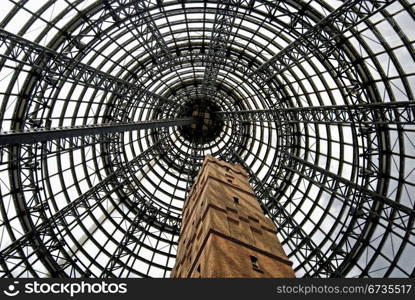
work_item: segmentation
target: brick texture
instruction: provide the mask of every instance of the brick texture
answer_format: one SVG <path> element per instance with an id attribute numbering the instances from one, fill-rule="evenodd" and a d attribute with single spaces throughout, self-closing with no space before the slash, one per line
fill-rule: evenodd
<path id="1" fill-rule="evenodd" d="M 295 277 L 292 266 L 276 236 L 276 229 L 273 223 L 265 217 L 260 206 L 248 181 L 248 175 L 242 167 L 218 160 L 207 155 L 186 201 L 183 213 L 183 220 L 177 255 L 176 264 L 171 273 L 171 277 L 177 278 L 280 278 Z"/>

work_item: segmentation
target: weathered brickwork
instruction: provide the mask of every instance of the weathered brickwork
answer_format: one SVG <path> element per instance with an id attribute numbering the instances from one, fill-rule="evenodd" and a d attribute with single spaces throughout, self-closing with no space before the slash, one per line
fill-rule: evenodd
<path id="1" fill-rule="evenodd" d="M 224 278 L 287 277 L 294 277 L 292 266 L 277 238 L 275 225 L 265 217 L 260 206 L 248 181 L 248 174 L 241 166 L 219 161 L 211 156 L 207 156 L 185 204 L 183 217 L 182 230 L 179 242 L 176 264 L 171 274 L 173 278 L 211 278 L 220 277 Z"/>

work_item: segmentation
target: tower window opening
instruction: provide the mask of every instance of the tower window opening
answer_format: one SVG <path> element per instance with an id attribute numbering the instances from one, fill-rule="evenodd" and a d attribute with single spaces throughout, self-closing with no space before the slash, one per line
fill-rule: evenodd
<path id="1" fill-rule="evenodd" d="M 263 273 L 261 269 L 260 268 L 259 264 L 258 259 L 256 256 L 252 256 L 252 254 L 250 257 L 252 265 L 253 270 L 257 271 L 258 272 Z"/>
<path id="2" fill-rule="evenodd" d="M 200 263 L 197 268 L 198 278 L 201 278 L 201 268 Z"/>

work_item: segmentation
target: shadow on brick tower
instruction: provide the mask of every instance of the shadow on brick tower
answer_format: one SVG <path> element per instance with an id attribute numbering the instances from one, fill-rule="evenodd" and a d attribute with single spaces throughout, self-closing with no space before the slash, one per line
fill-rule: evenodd
<path id="1" fill-rule="evenodd" d="M 243 167 L 218 160 L 211 156 L 207 156 L 204 161 L 186 202 L 183 212 L 183 220 L 178 249 L 176 264 L 171 273 L 171 277 L 176 278 L 247 278 L 266 277 L 270 278 L 289 277 L 295 277 L 292 267 L 292 262 L 288 260 L 281 245 L 276 236 L 276 229 L 272 221 L 265 217 L 253 190 L 248 181 L 248 176 Z"/>

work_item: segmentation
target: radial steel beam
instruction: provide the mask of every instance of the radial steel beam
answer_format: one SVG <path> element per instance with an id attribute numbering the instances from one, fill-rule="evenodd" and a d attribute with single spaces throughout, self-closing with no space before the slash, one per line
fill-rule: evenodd
<path id="1" fill-rule="evenodd" d="M 348 40 L 344 38 L 345 33 L 396 1 L 392 0 L 386 1 L 373 1 L 358 0 L 354 1 L 347 1 L 341 6 L 257 69 L 249 74 L 249 79 L 257 82 L 262 89 L 268 87 L 278 91 L 274 77 L 299 64 L 313 55 L 324 64 L 332 77 L 338 81 L 339 90 L 343 95 L 345 102 L 355 105 L 380 98 L 378 94 L 368 88 L 373 81 L 368 72 L 364 72 L 359 69 L 360 61 L 356 60 L 348 47 L 342 46 Z M 274 116 L 273 120 L 280 118 L 283 122 L 294 123 L 299 122 L 329 124 L 345 124 L 350 125 L 354 136 L 361 135 L 367 135 L 368 146 L 364 150 L 372 155 L 360 158 L 356 157 L 358 150 L 354 154 L 353 161 L 362 160 L 362 166 L 373 165 L 371 171 L 376 176 L 366 180 L 366 184 L 377 185 L 374 189 L 383 193 L 388 187 L 388 178 L 382 174 L 388 174 L 390 167 L 390 151 L 388 141 L 388 133 L 376 125 L 387 125 L 389 120 L 398 125 L 413 123 L 413 107 L 401 113 L 398 109 L 391 114 L 370 110 L 368 114 L 361 114 L 358 110 L 354 111 L 346 110 L 337 115 L 332 111 L 327 118 L 324 111 L 316 114 L 308 113 L 304 116 L 296 112 L 291 116 Z M 371 234 L 371 226 L 367 226 L 363 231 L 356 233 L 362 236 L 367 236 Z M 361 252 L 357 249 L 353 249 L 348 255 L 355 258 L 360 256 Z M 382 206 L 379 201 L 373 201 L 373 211 Z M 278 92 L 274 92 L 277 96 L 274 101 L 277 105 L 284 96 L 279 96 Z M 369 132 L 374 131 L 377 133 L 374 138 Z M 349 232 L 343 236 L 353 236 Z M 270 119 L 268 114 L 264 119 Z M 374 119 L 374 124 L 368 124 Z M 360 132 L 355 132 L 358 127 Z M 308 270 L 307 274 L 313 273 Z"/>
<path id="2" fill-rule="evenodd" d="M 66 55 L 32 42 L 19 36 L 0 28 L 0 47 L 5 47 L 6 51 L 3 51 L 0 57 L 21 63 L 33 68 L 36 77 L 41 78 L 51 86 L 56 86 L 60 80 L 64 79 L 67 83 L 73 81 L 90 87 L 112 93 L 118 97 L 130 103 L 134 100 L 140 101 L 144 100 L 155 103 L 167 103 L 175 107 L 178 104 L 167 98 L 152 92 L 148 91 L 142 86 L 137 85 L 94 68 Z M 147 99 L 140 99 L 139 97 L 147 97 Z"/>
<path id="3" fill-rule="evenodd" d="M 268 75 L 264 81 L 269 81 L 277 75 L 303 61 L 310 55 L 317 52 L 324 53 L 330 53 L 337 50 L 339 41 L 338 40 L 343 34 L 352 28 L 368 19 L 368 18 L 385 8 L 397 0 L 376 0 L 372 1 L 362 0 L 355 0 L 353 1 L 347 1 L 293 42 L 280 51 L 274 56 L 250 74 L 250 76 L 258 76 L 263 79 L 265 78 L 259 74 L 266 72 Z"/>
<path id="4" fill-rule="evenodd" d="M 281 168 L 298 175 L 299 177 L 307 180 L 346 204 L 350 208 L 349 212 L 349 222 L 342 230 L 344 234 L 335 246 L 331 251 L 325 254 L 327 261 L 337 261 L 338 267 L 335 276 L 344 277 L 348 271 L 359 258 L 362 253 L 374 230 L 379 226 L 384 227 L 388 231 L 395 230 L 395 234 L 408 241 L 415 236 L 414 220 L 415 218 L 415 208 L 408 207 L 397 201 L 392 200 L 387 197 L 331 172 L 315 164 L 290 154 L 285 154 Z M 406 237 L 401 236 L 402 232 L 406 234 Z M 317 269 L 317 273 L 321 270 Z"/>
<path id="5" fill-rule="evenodd" d="M 100 277 L 101 278 L 121 278 L 124 268 L 123 263 L 127 263 L 132 257 L 127 257 L 127 262 L 123 261 L 122 258 L 126 257 L 134 253 L 130 248 L 132 244 L 134 249 L 137 245 L 141 245 L 142 241 L 145 237 L 145 232 L 148 231 L 151 226 L 152 222 L 143 222 L 143 214 L 137 214 L 132 222 L 123 238 L 110 258 L 105 268 Z M 118 271 L 116 270 L 120 270 L 120 274 L 113 274 Z"/>
<path id="6" fill-rule="evenodd" d="M 220 69 L 226 59 L 227 48 L 232 34 L 232 28 L 237 14 L 238 6 L 243 2 L 239 0 L 234 1 L 228 0 L 219 0 L 211 33 L 210 41 L 206 56 L 206 62 L 204 75 L 202 85 L 202 93 L 206 93 L 213 92 L 216 79 Z"/>
<path id="7" fill-rule="evenodd" d="M 31 130 L 9 132 L 0 134 L 0 145 L 17 144 L 26 144 L 49 141 L 59 139 L 101 134 L 105 134 L 128 131 L 150 129 L 164 127 L 181 126 L 190 125 L 193 119 L 189 117 L 189 118 L 172 119 L 162 120 L 155 120 L 121 123 L 112 123 L 62 127 L 58 127 L 47 129 L 40 128 Z"/>
<path id="8" fill-rule="evenodd" d="M 291 239 L 296 246 L 302 248 L 307 256 L 303 258 L 309 262 L 313 261 L 318 265 L 323 265 L 324 272 L 330 276 L 336 273 L 336 266 L 332 265 L 331 262 L 326 261 L 325 257 L 321 250 L 296 222 L 289 212 L 276 200 L 271 191 L 258 177 L 249 167 L 241 157 L 237 153 L 233 152 L 233 155 L 237 162 L 243 166 L 248 172 L 250 176 L 250 180 L 254 185 L 254 189 L 259 199 L 263 200 L 267 200 L 277 207 L 272 213 L 262 200 L 260 201 L 260 205 L 266 213 L 275 224 L 278 230 L 286 236 L 291 236 Z"/>
<path id="9" fill-rule="evenodd" d="M 270 122 L 278 120 L 287 123 L 296 123 L 301 122 L 318 123 L 349 124 L 359 116 L 359 124 L 365 123 L 372 124 L 378 123 L 389 124 L 413 124 L 415 121 L 415 101 L 403 101 L 401 102 L 370 103 L 354 105 L 319 106 L 284 108 L 280 108 L 261 110 L 250 110 L 230 112 L 226 111 L 216 112 L 215 114 L 219 115 L 225 120 L 244 122 Z"/>
<path id="10" fill-rule="evenodd" d="M 344 233 L 336 248 L 330 253 L 326 255 L 328 260 L 339 262 L 337 276 L 343 277 L 348 273 L 344 271 L 349 267 L 350 260 L 355 261 L 359 258 L 359 248 L 364 247 L 364 243 L 368 241 L 370 236 L 365 234 L 369 232 L 366 228 L 362 232 L 361 223 L 366 227 L 370 227 L 374 230 L 377 224 L 378 224 L 386 229 L 391 228 L 398 229 L 403 233 L 410 236 L 414 236 L 414 230 L 413 226 L 414 214 L 410 212 L 410 208 L 406 208 L 395 213 L 391 210 L 389 205 L 378 205 L 379 203 L 384 204 L 378 198 L 365 195 L 360 195 L 360 191 L 350 187 L 350 185 L 338 180 L 338 176 L 314 165 L 299 159 L 292 163 L 285 164 L 283 168 L 290 172 L 297 174 L 300 178 L 304 178 L 341 201 L 345 202 L 350 208 L 349 215 L 359 219 L 359 224 L 352 224 L 351 222 L 343 229 Z M 356 243 L 352 244 L 346 239 L 351 236 Z M 359 194 L 357 199 L 361 202 L 352 199 L 355 193 Z M 398 237 L 405 238 L 398 233 Z"/>
<path id="11" fill-rule="evenodd" d="M 156 67 L 149 70 L 149 75 L 154 76 L 158 72 L 165 70 L 165 66 L 167 66 L 171 69 L 174 69 L 174 63 L 176 59 L 173 55 L 159 29 L 159 27 L 155 21 L 150 11 L 151 6 L 154 5 L 154 1 L 145 0 L 137 1 L 113 0 L 104 0 L 104 6 L 110 13 L 115 22 L 121 23 L 123 20 L 127 21 L 131 26 L 131 32 L 139 43 L 142 45 L 145 50 L 152 58 L 156 65 Z"/>
<path id="12" fill-rule="evenodd" d="M 388 207 L 399 211 L 410 217 L 415 217 L 415 209 L 406 206 L 374 191 L 370 190 L 343 177 L 333 173 L 324 168 L 318 166 L 310 162 L 298 157 L 293 155 L 287 154 L 287 158 L 286 162 L 289 166 L 291 160 L 296 161 L 299 165 L 303 166 L 307 169 L 313 170 L 315 173 L 323 175 L 326 178 L 330 178 L 341 184 L 346 188 L 358 191 L 374 200 L 380 202 Z M 406 228 L 406 230 L 413 230 L 413 228 Z"/>
<path id="13" fill-rule="evenodd" d="M 19 267 L 19 257 L 24 264 L 27 258 L 20 253 L 27 247 L 32 251 L 44 256 L 46 254 L 41 249 L 48 249 L 48 255 L 55 255 L 57 259 L 62 257 L 61 252 L 65 243 L 56 236 L 54 230 L 68 230 L 72 224 L 86 215 L 100 205 L 114 193 L 120 190 L 124 190 L 135 199 L 133 211 L 138 214 L 142 214 L 143 219 L 153 223 L 163 224 L 164 227 L 170 227 L 177 231 L 180 225 L 180 220 L 157 209 L 149 202 L 144 199 L 136 199 L 136 196 L 127 191 L 131 181 L 130 176 L 131 172 L 137 172 L 147 164 L 149 160 L 159 155 L 159 147 L 163 148 L 162 141 L 155 143 L 133 159 L 122 166 L 86 192 L 55 213 L 49 216 L 40 222 L 37 222 L 35 227 L 27 231 L 0 252 L 0 262 L 7 262 L 9 258 L 13 258 L 13 268 L 4 268 L 5 272 L 0 270 L 0 277 L 10 276 L 13 269 Z M 38 217 L 39 209 L 45 210 L 41 203 L 39 208 L 28 208 L 21 214 L 30 221 L 33 217 Z M 66 217 L 75 217 L 69 224 L 66 220 Z M 82 208 L 81 212 L 78 212 L 77 208 Z M 33 248 L 34 244 L 38 246 Z"/>

